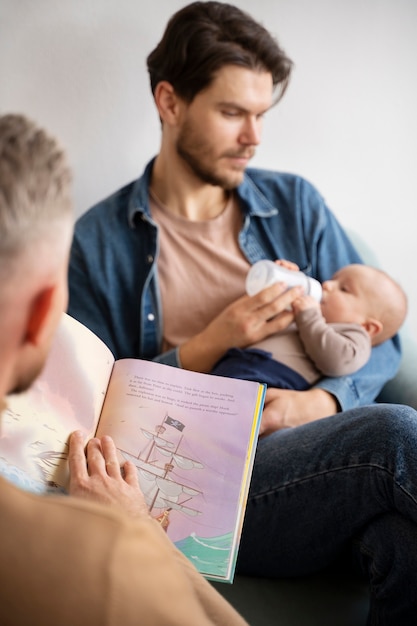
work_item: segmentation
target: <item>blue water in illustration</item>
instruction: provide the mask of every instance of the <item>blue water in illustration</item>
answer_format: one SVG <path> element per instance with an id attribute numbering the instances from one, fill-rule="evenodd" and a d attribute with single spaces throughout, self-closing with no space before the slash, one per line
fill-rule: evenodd
<path id="1" fill-rule="evenodd" d="M 64 488 L 58 486 L 58 485 L 33 478 L 24 470 L 23 470 L 18 467 L 11 464 L 7 461 L 0 457 L 0 475 L 20 489 L 33 493 L 40 494 L 45 494 L 49 493 L 54 494 L 66 494 Z"/>
<path id="2" fill-rule="evenodd" d="M 192 535 L 174 543 L 178 548 L 195 566 L 200 573 L 210 576 L 218 577 L 226 577 L 228 572 L 231 555 L 232 543 L 233 536 L 231 532 L 220 536 L 207 538 L 203 537 L 199 537 L 192 533 Z"/>

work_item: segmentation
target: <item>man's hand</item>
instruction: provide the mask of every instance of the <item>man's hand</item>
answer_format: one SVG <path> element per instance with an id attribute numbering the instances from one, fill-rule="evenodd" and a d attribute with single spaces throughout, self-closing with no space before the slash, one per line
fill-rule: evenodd
<path id="1" fill-rule="evenodd" d="M 70 436 L 68 459 L 69 463 L 70 477 L 69 491 L 70 495 L 120 508 L 133 517 L 142 518 L 149 515 L 148 509 L 138 481 L 137 471 L 133 463 L 125 462 L 121 468 L 117 457 L 116 448 L 111 437 L 105 436 L 100 439 L 94 438 L 89 441 L 85 450 L 83 432 L 77 431 Z"/>
<path id="2" fill-rule="evenodd" d="M 294 320 L 294 314 L 291 309 L 292 302 L 302 294 L 302 287 L 296 287 L 289 289 L 282 283 L 277 283 L 252 296 L 243 296 L 228 306 L 200 333 L 183 344 L 179 350 L 181 364 L 184 369 L 205 372 L 210 371 L 214 365 L 230 347 L 244 348 L 284 329 Z"/>
<path id="3" fill-rule="evenodd" d="M 293 427 L 335 414 L 339 411 L 339 407 L 336 398 L 326 391 L 319 388 L 315 388 L 305 391 L 282 390 L 275 388 L 269 388 L 266 393 L 265 403 L 260 430 L 260 435 L 264 436 L 283 428 Z"/>

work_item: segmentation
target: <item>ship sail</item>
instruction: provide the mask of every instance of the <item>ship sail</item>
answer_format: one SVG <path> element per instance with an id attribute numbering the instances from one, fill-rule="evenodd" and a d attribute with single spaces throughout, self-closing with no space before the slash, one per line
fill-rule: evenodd
<path id="1" fill-rule="evenodd" d="M 172 459 L 180 469 L 191 469 L 198 468 L 200 469 L 204 467 L 201 463 L 195 460 L 172 452 L 172 451 L 161 448 L 156 444 L 156 449 L 162 454 L 166 456 L 172 456 Z"/>
<path id="2" fill-rule="evenodd" d="M 165 429 L 163 424 L 156 426 L 154 433 L 141 427 L 141 433 L 152 443 L 144 459 L 140 453 L 137 457 L 126 451 L 120 450 L 124 458 L 130 461 L 136 466 L 140 485 L 151 512 L 155 508 L 178 511 L 190 516 L 202 514 L 198 510 L 185 505 L 191 498 L 202 494 L 201 491 L 192 486 L 184 484 L 181 480 L 173 479 L 169 476 L 175 466 L 182 470 L 204 469 L 203 464 L 199 461 L 178 453 L 183 436 L 176 444 L 161 436 Z M 170 423 L 165 416 L 165 423 L 172 425 L 178 430 L 182 431 L 186 425 L 171 418 Z M 162 457 L 168 457 L 165 462 Z"/>
<path id="3" fill-rule="evenodd" d="M 201 511 L 187 507 L 183 505 L 171 502 L 166 501 L 166 506 L 171 509 L 180 511 L 190 516 L 194 516 L 201 515 Z"/>
<path id="4" fill-rule="evenodd" d="M 155 481 L 159 489 L 164 492 L 167 496 L 177 496 L 182 493 L 186 493 L 188 495 L 195 496 L 201 494 L 201 491 L 188 487 L 180 483 L 167 479 L 156 477 Z"/>
<path id="5" fill-rule="evenodd" d="M 162 448 L 171 448 L 171 449 L 175 448 L 175 444 L 161 437 L 160 436 L 145 429 L 141 428 L 141 430 L 145 437 L 155 442 L 155 444 Z"/>

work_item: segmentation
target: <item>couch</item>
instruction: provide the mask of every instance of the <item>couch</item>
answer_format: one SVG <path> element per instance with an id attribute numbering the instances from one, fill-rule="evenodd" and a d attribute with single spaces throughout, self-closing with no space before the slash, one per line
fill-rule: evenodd
<path id="1" fill-rule="evenodd" d="M 358 579 L 336 577 L 324 574 L 301 579 L 268 579 L 236 576 L 233 584 L 211 583 L 246 619 L 253 626 L 365 626 L 369 605 L 369 596 L 366 584 Z M 400 333 L 402 341 L 403 355 L 401 366 L 395 378 L 386 384 L 377 401 L 407 404 L 417 409 L 417 342 L 406 323 Z M 366 263 L 382 266 L 367 244 L 355 232 L 348 233 Z"/>

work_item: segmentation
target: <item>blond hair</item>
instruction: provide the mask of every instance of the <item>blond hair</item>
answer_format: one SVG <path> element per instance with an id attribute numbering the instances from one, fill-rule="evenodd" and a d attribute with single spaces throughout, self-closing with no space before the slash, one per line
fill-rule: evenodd
<path id="1" fill-rule="evenodd" d="M 72 176 L 63 150 L 55 139 L 23 115 L 7 114 L 0 117 L 0 276 L 6 271 L 6 266 L 13 262 L 13 258 L 19 255 L 31 240 L 45 233 L 47 229 L 53 228 L 54 222 L 72 214 L 71 184 Z"/>

